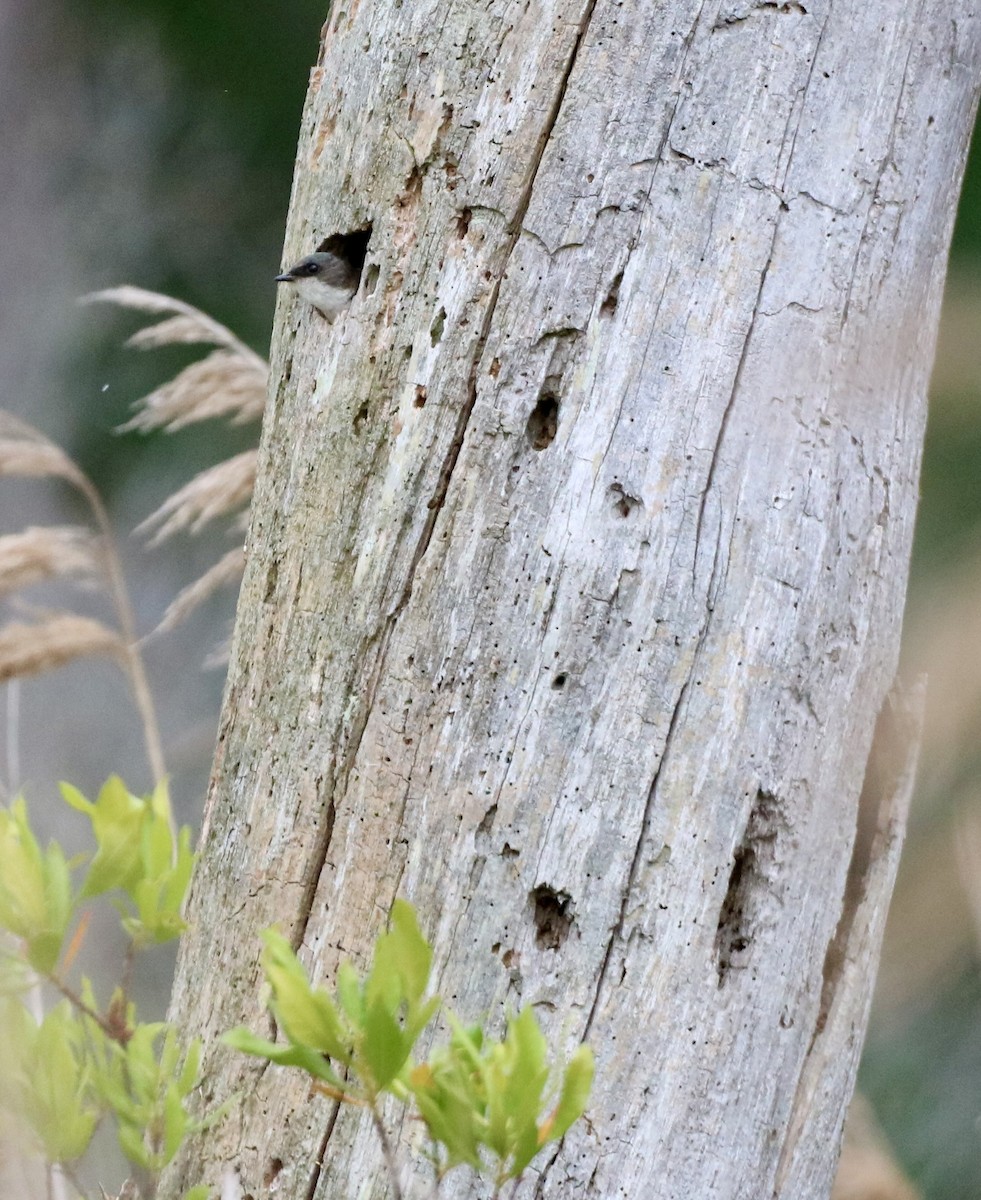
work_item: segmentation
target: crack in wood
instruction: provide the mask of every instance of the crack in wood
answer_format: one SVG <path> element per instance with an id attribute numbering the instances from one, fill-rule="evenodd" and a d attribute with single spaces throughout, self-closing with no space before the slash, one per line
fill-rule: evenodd
<path id="1" fill-rule="evenodd" d="M 314 1200 L 318 1187 L 324 1164 L 324 1160 L 331 1135 L 337 1122 L 341 1105 L 340 1101 L 334 1101 L 333 1109 L 327 1123 L 318 1148 L 318 1152 L 311 1173 L 310 1180 L 303 1194 L 303 1200 Z"/>
<path id="2" fill-rule="evenodd" d="M 701 495 L 696 525 L 694 544 L 694 562 L 697 563 L 708 499 L 712 491 L 722 447 L 740 386 L 762 300 L 763 293 L 771 264 L 773 260 L 779 224 L 779 215 L 774 221 L 770 245 L 766 261 L 761 271 L 759 284 L 729 396 L 722 414 L 704 487 Z M 706 594 L 711 602 L 716 577 L 719 542 L 721 537 L 721 524 L 713 559 L 713 567 Z"/>
<path id="3" fill-rule="evenodd" d="M 680 690 L 669 721 L 663 749 L 649 788 L 638 837 L 623 891 L 619 916 L 611 931 L 597 978 L 593 1000 L 583 1029 L 582 1040 L 586 1040 L 593 1023 L 608 971 L 614 945 L 622 936 L 631 895 L 639 870 L 652 819 L 658 784 L 672 741 L 682 708 L 686 699 L 690 680 L 686 680 Z"/>
<path id="4" fill-rule="evenodd" d="M 303 942 L 313 907 L 313 903 L 327 856 L 335 822 L 336 807 L 332 795 L 328 800 L 323 825 L 319 834 L 313 859 L 318 865 L 317 871 L 311 871 L 303 886 L 297 922 L 290 940 L 293 950 L 297 951 Z"/>

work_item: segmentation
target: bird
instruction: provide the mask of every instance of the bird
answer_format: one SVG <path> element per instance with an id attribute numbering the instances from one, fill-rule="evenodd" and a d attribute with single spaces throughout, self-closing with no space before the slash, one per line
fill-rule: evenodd
<path id="1" fill-rule="evenodd" d="M 321 251 L 307 256 L 275 278 L 277 283 L 287 283 L 293 286 L 300 297 L 315 307 L 329 322 L 333 322 L 338 315 L 350 302 L 358 287 L 360 273 L 346 258 L 328 251 Z"/>

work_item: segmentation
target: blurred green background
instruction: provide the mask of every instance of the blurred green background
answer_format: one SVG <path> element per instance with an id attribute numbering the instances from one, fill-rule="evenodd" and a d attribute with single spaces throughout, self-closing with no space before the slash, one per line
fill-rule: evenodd
<path id="1" fill-rule="evenodd" d="M 77 307 L 79 294 L 125 281 L 171 293 L 201 307 L 266 354 L 301 108 L 326 9 L 326 0 L 230 5 L 224 0 L 7 0 L 0 14 L 0 107 L 4 164 L 0 179 L 0 376 L 7 386 L 0 405 L 25 417 L 69 449 L 106 492 L 121 530 L 129 530 L 196 471 L 248 444 L 256 432 L 217 426 L 168 437 L 112 436 L 133 402 L 197 355 L 178 348 L 144 354 L 119 349 L 137 319 L 106 307 Z M 861 1081 L 902 1165 L 928 1200 L 972 1200 L 981 1195 L 981 615 L 981 147 L 974 147 L 957 230 L 934 383 L 904 656 L 907 670 L 930 675 L 928 727 L 910 833 L 893 908 Z M 92 792 L 111 766 L 140 789 L 146 782 L 136 719 L 117 672 L 90 661 L 0 697 L 0 717 L 17 735 L 0 764 L 0 780 L 40 796 L 61 776 Z M 207 780 L 223 677 L 197 669 L 232 618 L 233 596 L 216 597 L 181 630 L 147 646 L 180 817 L 196 825 Z M 179 539 L 147 553 L 131 538 L 124 548 L 142 629 L 152 628 L 176 592 L 210 565 L 229 542 L 217 536 Z M 4 483 L 0 533 L 72 515 L 72 496 L 40 485 Z M 170 962 L 162 956 L 147 1004 L 162 1007 Z M 58 812 L 48 826 L 64 834 Z"/>

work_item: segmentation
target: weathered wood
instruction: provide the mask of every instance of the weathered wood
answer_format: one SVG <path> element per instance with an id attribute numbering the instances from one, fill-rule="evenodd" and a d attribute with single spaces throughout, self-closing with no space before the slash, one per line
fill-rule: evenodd
<path id="1" fill-rule="evenodd" d="M 274 921 L 289 932 L 318 978 L 330 978 L 342 954 L 362 959 L 397 893 L 414 900 L 436 945 L 439 984 L 464 1016 L 532 1003 L 562 1045 L 588 1036 L 599 1058 L 591 1115 L 518 1191 L 523 1198 L 827 1197 L 855 1069 L 903 825 L 910 767 L 891 785 L 861 787 L 877 718 L 895 675 L 928 384 L 950 229 L 981 75 L 981 24 L 977 3 L 854 1 L 565 0 L 349 5 L 332 13 L 303 120 L 285 261 L 292 261 L 333 233 L 373 226 L 362 289 L 348 314 L 330 327 L 310 308 L 281 306 L 245 581 L 174 1015 L 209 1036 L 259 1016 L 258 930 Z M 363 1114 L 308 1095 L 304 1084 L 216 1049 L 208 1060 L 208 1096 L 244 1095 L 230 1118 L 184 1157 L 164 1193 L 234 1162 L 251 1196 L 382 1197 L 387 1191 L 375 1136 Z M 446 1196 L 475 1195 L 462 1175 Z"/>

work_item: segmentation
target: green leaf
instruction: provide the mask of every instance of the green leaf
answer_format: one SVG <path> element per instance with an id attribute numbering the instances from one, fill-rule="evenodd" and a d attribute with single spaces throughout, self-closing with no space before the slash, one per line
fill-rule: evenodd
<path id="1" fill-rule="evenodd" d="M 94 1087 L 115 1118 L 119 1143 L 129 1161 L 156 1175 L 170 1162 L 186 1135 L 204 1128 L 210 1118 L 193 1120 L 184 1105 L 184 1099 L 196 1085 L 201 1044 L 194 1042 L 186 1054 L 182 1053 L 175 1029 L 164 1023 L 138 1024 L 131 1012 L 128 1021 L 133 1031 L 125 1046 L 106 1038 L 104 1051 L 93 1057 Z"/>
<path id="2" fill-rule="evenodd" d="M 537 1119 L 542 1103 L 542 1096 L 549 1074 L 546 1060 L 547 1044 L 532 1010 L 528 1008 L 510 1020 L 504 1042 L 491 1048 L 487 1077 L 489 1137 L 488 1144 L 503 1163 L 499 1180 L 518 1177 L 538 1151 Z"/>
<path id="3" fill-rule="evenodd" d="M 90 817 L 94 814 L 95 807 L 75 786 L 63 781 L 58 784 L 59 790 L 65 802 L 70 806 Z"/>
<path id="4" fill-rule="evenodd" d="M 174 851 L 169 799 L 166 783 L 161 781 L 146 802 L 148 811 L 142 831 L 141 846 L 141 856 L 145 876 L 149 878 L 159 878 L 170 872 Z"/>
<path id="5" fill-rule="evenodd" d="M 342 1002 L 346 1011 L 359 1012 L 362 1037 L 358 1041 L 359 1052 L 377 1090 L 389 1088 L 407 1063 L 415 1043 L 438 1007 L 438 998 L 423 999 L 429 980 L 432 950 L 422 934 L 413 907 L 404 900 L 396 900 L 392 910 L 391 929 L 377 938 L 370 972 L 357 999 L 351 975 L 344 978 Z"/>
<path id="6" fill-rule="evenodd" d="M 560 1099 L 554 1111 L 542 1121 L 543 1100 L 548 1079 L 547 1044 L 531 1008 L 510 1019 L 505 1038 L 499 1042 L 486 1039 L 480 1027 L 465 1028 L 450 1012 L 446 1015 L 452 1031 L 449 1044 L 434 1051 L 429 1061 L 414 1068 L 407 1074 L 407 1086 L 438 1149 L 437 1158 L 444 1154 L 443 1171 L 465 1162 L 482 1171 L 481 1148 L 487 1149 L 496 1161 L 493 1171 L 495 1186 L 519 1177 L 544 1144 L 559 1138 L 583 1112 L 591 1084 L 593 1065 L 591 1052 L 584 1046 L 579 1048 L 564 1072 Z"/>
<path id="7" fill-rule="evenodd" d="M 127 897 L 133 909 L 122 906 L 124 927 L 137 946 L 168 941 L 179 935 L 186 927 L 180 912 L 195 862 L 188 828 L 182 828 L 174 845 L 167 788 L 162 781 L 148 798 L 141 799 L 129 793 L 122 781 L 114 775 L 104 784 L 94 805 L 68 784 L 60 785 L 66 802 L 89 817 L 97 847 L 82 888 L 82 897 L 94 896 L 119 888 Z"/>
<path id="8" fill-rule="evenodd" d="M 117 1139 L 124 1156 L 133 1164 L 145 1170 L 151 1170 L 151 1155 L 144 1143 L 143 1130 L 133 1123 L 120 1123 L 117 1127 Z"/>
<path id="9" fill-rule="evenodd" d="M 21 995 L 36 985 L 36 978 L 28 963 L 18 955 L 0 948 L 0 999 Z M 0 1030 L 6 1028 L 0 1019 Z M 0 1017 L 4 1010 L 0 1004 Z M 0 1065 L 2 1065 L 2 1055 L 0 1055 Z"/>
<path id="10" fill-rule="evenodd" d="M 17 798 L 9 809 L 0 809 L 0 926 L 24 940 L 29 963 L 40 973 L 49 973 L 57 963 L 74 905 L 69 866 L 60 847 L 52 842 L 43 853 L 30 827 L 26 806 L 22 798 Z"/>
<path id="11" fill-rule="evenodd" d="M 188 1116 L 184 1109 L 181 1096 L 176 1085 L 172 1082 L 165 1090 L 163 1101 L 163 1124 L 162 1153 L 165 1160 L 169 1163 L 179 1148 L 189 1124 Z"/>
<path id="12" fill-rule="evenodd" d="M 431 1064 L 420 1064 L 409 1073 L 408 1086 L 432 1139 L 446 1150 L 446 1161 L 442 1166 L 443 1172 L 465 1162 L 478 1171 L 482 1166 L 479 1153 L 482 1101 L 475 1089 L 476 1078 L 457 1056 L 445 1052 Z"/>
<path id="13" fill-rule="evenodd" d="M 223 1034 L 221 1039 L 225 1044 L 246 1054 L 265 1059 L 278 1065 L 299 1067 L 315 1078 L 320 1079 L 341 1090 L 356 1094 L 360 1091 L 354 1083 L 345 1083 L 322 1054 L 308 1047 L 291 1044 L 273 1043 L 256 1035 L 246 1027 L 238 1027 Z"/>
<path id="14" fill-rule="evenodd" d="M 74 908 L 71 885 L 70 870 L 61 846 L 56 843 L 50 843 L 45 852 L 43 866 L 45 889 L 45 902 L 48 930 L 57 934 L 59 938 L 63 937 Z"/>
<path id="15" fill-rule="evenodd" d="M 337 990 L 338 1000 L 341 1008 L 353 1025 L 360 1027 L 364 1018 L 364 1004 L 360 981 L 354 968 L 351 963 L 345 960 L 338 968 L 337 981 Z"/>
<path id="16" fill-rule="evenodd" d="M 364 988 L 365 1000 L 369 1005 L 379 999 L 383 1000 L 390 1012 L 394 1012 L 402 1002 L 417 1003 L 425 992 L 429 978 L 433 950 L 422 934 L 413 907 L 406 901 L 399 899 L 393 903 L 390 930 L 377 938 L 373 964 Z"/>
<path id="17" fill-rule="evenodd" d="M 102 787 L 94 804 L 86 801 L 76 789 L 61 784 L 62 796 L 70 805 L 86 813 L 90 820 L 97 847 L 81 890 L 81 898 L 90 898 L 115 888 L 126 890 L 134 885 L 142 874 L 140 850 L 142 829 L 147 815 L 147 806 L 145 802 L 130 794 L 118 776 L 111 776 Z"/>
<path id="18" fill-rule="evenodd" d="M 163 785 L 159 785 L 155 793 L 147 802 L 147 819 L 142 829 L 141 848 L 142 875 L 128 891 L 138 914 L 127 923 L 132 934 L 139 942 L 164 942 L 180 934 L 186 926 L 180 913 L 195 859 L 190 847 L 190 832 L 186 827 L 181 830 L 175 848 L 169 818 L 169 803 Z"/>
<path id="19" fill-rule="evenodd" d="M 359 1051 L 370 1076 L 371 1090 L 374 1094 L 385 1088 L 396 1076 L 405 1064 L 411 1048 L 411 1043 L 405 1036 L 401 1026 L 379 998 L 367 1008 L 362 1028 L 363 1036 L 359 1042 Z"/>
<path id="20" fill-rule="evenodd" d="M 579 1119 L 584 1113 L 591 1089 L 594 1075 L 594 1057 L 590 1048 L 584 1044 L 578 1047 L 566 1068 L 559 1101 L 553 1113 L 543 1126 L 540 1135 L 541 1142 L 557 1140 L 563 1136 L 575 1121 Z"/>
<path id="21" fill-rule="evenodd" d="M 34 936 L 45 927 L 46 909 L 43 862 L 39 846 L 30 828 L 23 799 L 16 798 L 9 809 L 0 809 L 0 860 L 3 864 L 3 871 L 0 877 L 0 924 L 15 935 L 26 938 Z"/>
<path id="22" fill-rule="evenodd" d="M 407 1053 L 410 1053 L 419 1037 L 425 1028 L 430 1022 L 442 1003 L 437 995 L 430 998 L 421 1005 L 413 1005 L 407 1013 L 404 1028 L 408 1043 Z"/>
<path id="23" fill-rule="evenodd" d="M 265 944 L 262 956 L 264 972 L 274 994 L 270 1006 L 277 1020 L 291 1042 L 307 1046 L 346 1064 L 350 1064 L 353 1048 L 353 1035 L 326 992 L 312 989 L 306 973 L 286 939 L 275 930 L 266 930 L 262 936 Z"/>
<path id="24" fill-rule="evenodd" d="M 100 1114 L 93 1103 L 89 1087 L 89 1073 L 85 1058 L 85 1035 L 80 1022 L 66 1001 L 51 1010 L 38 1027 L 30 1020 L 21 1023 L 21 1034 L 27 1038 L 16 1074 L 15 1088 L 21 1109 L 42 1145 L 46 1158 L 52 1162 L 73 1162 L 88 1148 Z"/>
<path id="25" fill-rule="evenodd" d="M 188 1095 L 196 1085 L 199 1077 L 202 1051 L 202 1042 L 200 1038 L 194 1038 L 188 1047 L 183 1067 L 178 1076 L 178 1086 L 182 1096 Z"/>
<path id="26" fill-rule="evenodd" d="M 206 1185 L 198 1185 L 188 1190 L 184 1195 L 183 1200 L 209 1200 L 211 1193 L 211 1189 Z"/>

